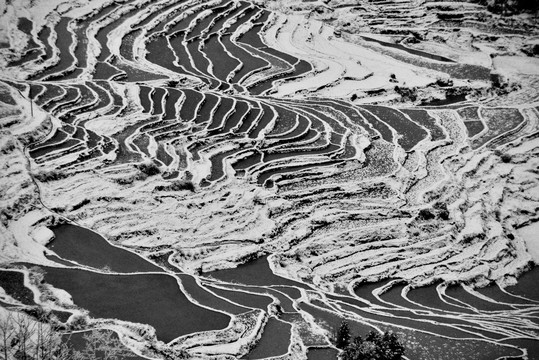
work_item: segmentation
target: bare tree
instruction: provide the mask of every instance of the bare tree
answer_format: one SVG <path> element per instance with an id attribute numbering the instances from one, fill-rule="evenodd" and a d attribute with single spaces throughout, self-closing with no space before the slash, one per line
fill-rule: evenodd
<path id="1" fill-rule="evenodd" d="M 8 313 L 6 317 L 0 319 L 0 350 L 4 360 L 8 360 L 8 354 L 10 351 L 10 343 L 13 336 L 15 332 L 15 328 L 13 322 L 12 314 Z"/>
<path id="2" fill-rule="evenodd" d="M 28 351 L 31 348 L 32 338 L 35 333 L 36 327 L 36 323 L 32 321 L 29 317 L 21 313 L 17 313 L 14 317 L 15 321 L 15 337 L 12 341 L 12 347 L 17 346 L 18 349 L 15 354 L 20 359 L 25 360 L 29 358 Z"/>
<path id="3" fill-rule="evenodd" d="M 39 308 L 37 313 L 43 315 L 37 320 L 21 312 L 6 311 L 4 316 L 0 316 L 0 360 L 92 360 L 96 359 L 109 360 L 119 360 L 134 357 L 133 353 L 121 343 L 119 339 L 112 331 L 100 330 L 94 330 L 84 335 L 85 344 L 83 350 L 74 350 L 50 322 L 50 316 Z"/>
<path id="4" fill-rule="evenodd" d="M 62 338 L 61 334 L 56 331 L 53 326 L 48 326 L 42 322 L 38 322 L 36 332 L 34 349 L 35 353 L 33 359 L 38 360 L 64 360 L 71 359 L 73 352 Z"/>
<path id="5" fill-rule="evenodd" d="M 104 360 L 118 360 L 133 357 L 134 354 L 126 348 L 114 334 L 112 331 L 98 330 L 94 330 L 89 333 L 84 335 L 83 337 L 86 343 L 85 348 L 81 351 L 75 351 L 75 360 L 92 360 L 98 358 Z"/>
<path id="6" fill-rule="evenodd" d="M 62 340 L 62 336 L 53 327 L 44 322 L 49 318 L 44 316 L 40 321 L 36 321 L 26 314 L 20 313 L 7 312 L 7 315 L 0 319 L 0 360 L 10 360 L 14 359 L 23 360 L 29 359 L 36 360 L 67 360 L 72 358 L 72 351 Z"/>

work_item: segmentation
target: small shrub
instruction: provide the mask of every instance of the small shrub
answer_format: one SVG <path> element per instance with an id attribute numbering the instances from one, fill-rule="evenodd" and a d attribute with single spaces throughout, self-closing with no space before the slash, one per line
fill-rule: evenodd
<path id="1" fill-rule="evenodd" d="M 37 266 L 32 266 L 34 267 L 30 268 L 29 279 L 31 284 L 38 287 L 42 285 L 46 281 L 44 281 L 46 273 L 44 269 Z"/>
<path id="2" fill-rule="evenodd" d="M 427 220 L 434 219 L 435 217 L 435 215 L 428 209 L 421 209 L 418 214 L 418 218 L 422 220 Z"/>
<path id="3" fill-rule="evenodd" d="M 436 202 L 433 207 L 437 210 L 437 214 L 438 218 L 444 220 L 448 220 L 450 214 L 445 203 L 441 202 Z"/>
<path id="4" fill-rule="evenodd" d="M 128 185 L 133 183 L 134 179 L 134 177 L 128 177 L 126 178 L 118 178 L 114 179 L 115 182 L 120 185 Z"/>
<path id="5" fill-rule="evenodd" d="M 265 203 L 261 198 L 259 195 L 257 195 L 253 197 L 253 203 L 256 205 L 264 205 Z"/>
<path id="6" fill-rule="evenodd" d="M 195 192 L 195 187 L 192 181 L 186 180 L 176 180 L 171 183 L 172 184 L 166 185 L 159 185 L 155 187 L 156 192 L 157 191 L 178 191 L 187 190 L 193 192 Z"/>
<path id="7" fill-rule="evenodd" d="M 507 163 L 511 162 L 512 158 L 510 154 L 504 153 L 506 154 L 502 154 L 500 158 L 501 158 L 502 162 Z"/>
<path id="8" fill-rule="evenodd" d="M 34 174 L 34 178 L 39 181 L 41 182 L 45 182 L 54 181 L 66 178 L 67 176 L 66 172 L 61 172 L 57 170 L 51 170 L 49 171 L 43 170 Z"/>
<path id="9" fill-rule="evenodd" d="M 51 319 L 51 314 L 50 310 L 45 310 L 42 306 L 36 305 L 38 306 L 27 307 L 29 308 L 24 308 L 23 311 L 24 312 L 39 321 L 47 322 Z"/>
<path id="10" fill-rule="evenodd" d="M 81 330 L 87 327 L 88 321 L 86 316 L 82 314 L 78 314 L 80 315 L 74 315 L 72 319 L 69 324 L 71 329 L 74 330 Z"/>
<path id="11" fill-rule="evenodd" d="M 172 191 L 176 191 L 187 190 L 193 192 L 195 192 L 195 187 L 192 181 L 184 180 L 175 180 L 170 186 Z"/>
<path id="12" fill-rule="evenodd" d="M 415 88 L 410 88 L 395 86 L 394 91 L 401 96 L 404 101 L 408 100 L 412 101 L 412 102 L 417 100 L 417 89 Z"/>
<path id="13" fill-rule="evenodd" d="M 5 155 L 10 153 L 14 151 L 16 147 L 16 145 L 13 139 L 9 139 L 9 140 L 5 142 L 0 150 L 0 154 Z"/>
<path id="14" fill-rule="evenodd" d="M 441 219 L 445 221 L 449 220 L 449 211 L 447 210 L 441 210 L 440 212 L 439 210 L 438 217 Z"/>
<path id="15" fill-rule="evenodd" d="M 137 165 L 136 166 L 139 171 L 148 176 L 152 176 L 156 175 L 160 173 L 160 169 L 159 168 L 155 163 L 151 162 L 145 162 Z"/>

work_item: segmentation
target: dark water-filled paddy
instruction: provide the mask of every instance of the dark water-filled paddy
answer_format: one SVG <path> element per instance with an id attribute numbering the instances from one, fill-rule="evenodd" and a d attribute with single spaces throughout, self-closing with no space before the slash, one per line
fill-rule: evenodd
<path id="1" fill-rule="evenodd" d="M 203 99 L 205 98 L 203 94 L 197 91 L 189 89 L 181 89 L 185 96 L 180 111 L 180 118 L 184 121 L 188 121 L 194 119 L 199 107 L 202 106 Z"/>
<path id="2" fill-rule="evenodd" d="M 34 305 L 34 295 L 31 290 L 24 286 L 24 274 L 18 271 L 0 270 L 0 286 L 8 295 L 26 305 Z"/>
<path id="3" fill-rule="evenodd" d="M 59 18 L 38 33 L 43 46 L 38 52 L 23 55 L 24 62 L 38 58 L 45 71 L 28 78 L 52 80 L 45 85 L 33 84 L 35 102 L 69 125 L 57 133 L 44 145 L 31 150 L 32 157 L 43 157 L 55 150 L 72 150 L 70 156 L 94 148 L 97 153 L 117 152 L 113 165 L 139 162 L 145 155 L 149 157 L 148 145 L 158 143 L 155 163 L 171 166 L 161 178 L 165 180 L 176 178 L 200 179 L 192 169 L 208 153 L 211 172 L 199 187 L 227 185 L 218 182 L 227 176 L 223 163 L 231 162 L 244 184 L 273 186 L 277 181 L 300 181 L 310 175 L 315 183 L 342 163 L 347 175 L 354 166 L 368 183 L 371 176 L 384 176 L 399 166 L 392 163 L 401 150 L 411 151 L 430 134 L 430 141 L 445 140 L 446 135 L 434 112 L 457 108 L 466 95 L 450 94 L 444 99 L 424 103 L 425 108 L 402 110 L 388 106 L 353 105 L 345 101 L 323 99 L 295 100 L 253 96 L 267 92 L 277 80 L 291 79 L 314 69 L 309 62 L 267 47 L 262 37 L 270 12 L 256 4 L 245 2 L 202 3 L 193 13 L 185 10 L 197 3 L 183 0 L 137 6 L 137 1 L 129 0 L 121 4 L 113 2 L 83 19 Z M 227 328 L 234 315 L 264 311 L 271 314 L 258 344 L 252 344 L 245 360 L 282 356 L 289 351 L 292 324 L 300 337 L 308 360 L 336 359 L 338 351 L 328 342 L 343 319 L 348 320 L 354 335 L 363 335 L 374 329 L 398 331 L 407 348 L 408 359 L 492 359 L 518 355 L 518 350 L 494 342 L 513 333 L 523 337 L 504 342 L 537 351 L 536 336 L 539 310 L 530 306 L 539 299 L 533 276 L 524 275 L 518 285 L 507 289 L 514 297 L 497 289 L 484 290 L 494 301 L 479 298 L 459 286 L 450 286 L 444 295 L 437 294 L 436 285 L 409 291 L 409 301 L 401 293 L 409 284 L 399 282 L 377 298 L 373 293 L 393 280 L 359 284 L 352 294 L 335 294 L 307 285 L 320 279 L 315 276 L 303 283 L 274 274 L 265 256 L 231 269 L 195 275 L 185 274 L 170 264 L 163 266 L 172 252 L 178 262 L 194 260 L 180 256 L 184 249 L 158 247 L 151 261 L 113 245 L 94 232 L 70 224 L 53 228 L 56 237 L 48 247 L 57 254 L 46 257 L 68 268 L 46 267 L 45 281 L 72 294 L 75 304 L 88 310 L 93 318 L 111 318 L 152 325 L 156 330 L 158 339 L 167 342 L 190 333 Z M 490 69 L 457 64 L 450 59 L 403 46 L 366 38 L 386 47 L 376 46 L 383 55 L 396 53 L 395 59 L 411 59 L 409 64 L 429 63 L 425 68 L 446 70 L 452 76 L 483 78 Z M 33 295 L 23 284 L 24 277 L 19 272 L 0 271 L 0 284 L 6 292 L 32 305 Z M 137 120 L 113 135 L 99 135 L 83 128 L 85 121 L 103 114 L 112 121 Z M 318 213 L 315 200 L 299 192 L 286 200 L 300 203 L 294 216 L 287 217 L 288 205 L 270 216 L 292 222 L 309 216 L 307 205 Z M 464 123 L 471 138 L 485 128 L 479 114 L 492 131 L 497 111 L 472 109 L 478 117 Z M 358 205 L 372 210 L 371 197 L 363 205 L 361 196 L 342 187 L 335 198 L 324 197 L 323 207 L 336 198 L 339 207 L 358 198 Z M 345 164 L 364 144 L 357 131 L 370 134 L 371 145 L 365 149 L 365 161 L 356 155 L 356 165 Z M 92 77 L 108 81 L 93 82 L 78 78 L 88 63 L 97 64 Z M 215 247 L 257 242 L 232 238 L 210 240 Z M 26 34 L 37 33 L 31 20 L 22 18 L 18 28 Z M 93 54 L 85 54 L 94 35 L 101 48 Z M 219 341 L 245 324 L 234 323 L 239 327 L 215 334 Z M 311 326 L 314 322 L 327 332 L 328 340 Z M 129 86 L 141 86 L 133 101 Z M 106 205 L 117 200 L 101 197 L 96 202 Z M 135 64 L 149 59 L 159 70 L 154 74 L 149 63 Z M 238 38 L 233 31 L 251 28 Z M 79 159 L 66 165 L 75 171 L 77 167 Z M 354 281 L 361 282 L 361 263 Z M 524 119 L 515 118 L 509 132 Z M 263 252 L 276 250 L 265 243 Z M 38 46 L 37 39 L 30 39 L 29 46 Z M 308 97 L 309 89 L 295 95 Z M 77 263 L 94 269 L 77 269 Z M 117 28 L 125 21 L 129 22 L 125 28 Z M 197 187 L 198 197 L 205 190 Z M 202 8 L 210 10 L 200 17 Z M 517 299 L 517 294 L 532 300 Z M 164 81 L 148 83 L 151 78 Z M 177 237 L 189 236 L 179 231 Z M 121 39 L 110 38 L 120 33 Z"/>
<path id="4" fill-rule="evenodd" d="M 221 41 L 223 44 L 231 54 L 242 62 L 243 66 L 235 75 L 232 80 L 234 82 L 239 82 L 246 75 L 255 70 L 264 68 L 270 65 L 269 63 L 262 59 L 253 56 L 248 52 L 231 41 L 231 36 L 228 34 L 226 34 L 221 37 Z"/>
<path id="5" fill-rule="evenodd" d="M 39 97 L 35 100 L 37 105 L 41 106 L 45 106 L 48 102 L 54 99 L 58 99 L 62 97 L 65 92 L 65 90 L 61 87 L 55 85 L 49 84 L 45 85 L 45 89 L 44 93 L 40 93 L 39 92 Z M 38 93 L 34 93 L 34 96 L 38 94 Z"/>
<path id="6" fill-rule="evenodd" d="M 258 152 L 256 152 L 243 158 L 234 163 L 233 166 L 234 170 L 239 171 L 240 171 L 244 170 L 261 162 L 262 160 L 262 154 Z"/>
<path id="7" fill-rule="evenodd" d="M 65 224 L 52 228 L 56 238 L 47 246 L 60 256 L 66 259 L 75 261 L 81 264 L 100 269 L 107 266 L 111 271 L 124 273 L 135 272 L 162 272 L 162 269 L 139 256 L 129 251 L 113 246 L 98 234 L 90 230 L 75 225 Z"/>
<path id="8" fill-rule="evenodd" d="M 504 343 L 513 345 L 517 346 L 521 348 L 527 349 L 528 360 L 539 360 L 539 338 L 518 338 L 514 339 L 505 340 Z"/>
<path id="9" fill-rule="evenodd" d="M 271 108 L 265 104 L 262 104 L 263 115 L 262 116 L 258 122 L 258 124 L 250 131 L 249 136 L 251 138 L 257 138 L 262 130 L 264 130 L 269 124 L 272 120 L 274 118 L 275 114 Z"/>
<path id="10" fill-rule="evenodd" d="M 230 289 L 223 289 L 212 286 L 208 286 L 208 289 L 213 292 L 217 295 L 227 299 L 241 306 L 251 308 L 257 308 L 263 310 L 267 310 L 269 304 L 271 304 L 273 300 L 270 297 L 246 292 L 237 291 Z"/>
<path id="11" fill-rule="evenodd" d="M 174 72 L 186 74 L 186 71 L 181 67 L 175 65 L 176 57 L 174 51 L 168 47 L 169 41 L 164 37 L 157 37 L 147 43 L 148 54 L 146 54 L 148 60 L 165 68 Z"/>
<path id="12" fill-rule="evenodd" d="M 212 285 L 200 286 L 192 276 L 184 274 L 175 276 L 164 274 L 140 274 L 124 275 L 102 274 L 79 269 L 46 268 L 45 281 L 70 293 L 75 304 L 89 310 L 92 318 L 113 318 L 152 325 L 156 330 L 158 339 L 168 342 L 179 336 L 199 331 L 222 329 L 228 326 L 230 317 L 225 314 L 199 306 L 189 301 L 177 282 L 181 281 L 187 294 L 200 304 L 232 314 L 246 313 L 251 307 L 266 310 L 273 300 L 265 292 L 278 298 L 283 312 L 283 321 L 270 317 L 261 339 L 245 358 L 256 359 L 285 354 L 288 350 L 291 326 L 287 319 L 295 323 L 293 315 L 298 315 L 291 299 L 296 299 L 301 295 L 298 288 L 309 289 L 307 285 L 273 274 L 265 256 L 233 269 L 215 271 L 204 275 L 239 285 L 222 284 L 223 288 Z M 411 305 L 399 295 L 406 284 L 399 284 L 380 296 L 391 303 L 404 306 L 406 310 L 392 310 L 387 308 L 378 314 L 367 311 L 362 301 L 343 296 L 328 294 L 328 298 L 342 311 L 354 313 L 366 320 L 365 324 L 347 317 L 352 333 L 363 336 L 373 328 L 370 323 L 374 322 L 383 328 L 390 327 L 393 331 L 404 332 L 402 326 L 417 330 L 406 330 L 409 335 L 428 343 L 429 354 L 447 360 L 447 355 L 441 353 L 449 339 L 416 331 L 421 330 L 460 339 L 458 352 L 470 359 L 470 350 L 485 343 L 485 352 L 478 359 L 490 359 L 495 355 L 517 355 L 518 350 L 477 341 L 463 339 L 475 337 L 474 333 L 467 333 L 449 325 L 464 326 L 468 330 L 473 329 L 463 320 L 424 314 L 413 315 L 408 308 L 421 308 Z M 111 264 L 124 272 L 130 269 L 122 267 L 133 262 L 147 271 L 163 271 L 156 266 L 126 250 L 115 248 L 94 232 L 71 225 L 63 225 L 53 229 L 57 237 L 57 247 L 61 242 L 69 251 L 60 255 L 68 259 L 89 256 L 99 259 L 106 254 L 106 260 L 101 259 L 98 265 Z M 331 306 L 315 299 L 312 304 L 300 302 L 299 309 L 313 316 L 316 323 L 331 333 L 336 329 L 344 318 L 331 310 Z M 447 306 L 444 310 L 434 285 L 428 287 L 411 290 L 409 294 L 412 300 L 421 298 L 421 302 L 443 311 L 447 310 L 460 311 L 458 307 Z M 386 306 L 372 295 L 373 290 L 385 286 L 390 280 L 375 283 L 361 284 L 355 288 L 356 296 L 382 306 Z M 319 349 L 310 348 L 307 359 L 334 359 L 337 351 L 331 348 Z M 91 242 L 82 243 L 84 248 L 79 249 L 80 235 L 84 239 L 96 237 L 101 250 L 89 255 L 84 247 L 88 247 Z M 426 348 L 410 348 L 410 339 L 406 338 L 409 354 L 424 360 Z M 510 343 L 533 350 L 537 342 L 524 339 L 518 339 Z M 475 333 L 498 339 L 498 333 L 477 329 Z M 467 295 L 451 288 L 448 294 L 463 299 Z M 475 298 L 466 298 L 466 302 L 471 303 Z M 68 229 L 76 235 L 70 237 Z M 62 242 L 67 236 L 70 240 Z"/>
<path id="13" fill-rule="evenodd" d="M 203 287 L 197 284 L 195 278 L 190 275 L 184 274 L 176 274 L 181 280 L 184 291 L 188 293 L 193 298 L 195 302 L 207 307 L 221 310 L 228 313 L 237 315 L 240 314 L 245 313 L 251 310 L 250 308 L 236 305 L 219 297 L 207 290 L 215 290 L 215 288 L 212 289 Z"/>
<path id="14" fill-rule="evenodd" d="M 539 302 L 539 287 L 537 283 L 537 279 L 539 278 L 539 266 L 535 266 L 534 268 L 526 272 L 520 276 L 516 285 L 506 287 L 505 290 L 511 294 L 524 297 L 530 300 Z"/>
<path id="15" fill-rule="evenodd" d="M 241 126 L 234 132 L 238 134 L 242 133 L 246 133 L 250 128 L 256 124 L 256 120 L 258 119 L 261 114 L 261 109 L 252 107 L 247 116 L 243 118 Z M 250 105 L 254 105 L 256 104 L 252 104 Z"/>
<path id="16" fill-rule="evenodd" d="M 302 171 L 311 170 L 315 172 L 313 173 L 318 173 L 317 169 L 326 166 L 333 166 L 342 162 L 338 160 L 332 160 L 323 162 L 307 164 L 308 165 L 302 165 L 286 167 L 277 167 L 271 168 L 261 171 L 257 179 L 257 183 L 260 185 L 263 185 L 267 187 L 272 187 L 273 181 L 270 177 L 277 176 L 290 176 L 295 178 L 299 178 L 306 175 L 308 175 Z"/>
<path id="17" fill-rule="evenodd" d="M 318 325 L 330 332 L 330 336 L 334 336 L 342 321 L 345 320 L 348 322 L 351 334 L 363 336 L 370 331 L 375 329 L 368 325 L 352 320 L 349 318 L 346 319 L 340 316 L 335 313 L 324 310 L 319 307 L 309 304 L 305 303 L 301 303 L 299 306 L 301 310 L 302 310 L 313 316 L 317 325 Z"/>
<path id="18" fill-rule="evenodd" d="M 218 105 L 219 103 L 219 98 L 213 94 L 207 93 L 205 96 L 204 102 L 199 110 L 197 115 L 195 119 L 195 123 L 200 124 L 210 122 L 212 114 Z"/>
<path id="19" fill-rule="evenodd" d="M 372 38 L 364 36 L 360 36 L 365 40 L 370 42 L 374 42 L 387 47 L 399 49 L 409 53 L 415 55 L 427 58 L 433 60 L 444 62 L 454 63 L 455 61 L 451 59 L 438 55 L 432 54 L 427 52 L 406 47 L 400 44 L 391 43 Z"/>
<path id="20" fill-rule="evenodd" d="M 379 282 L 371 283 L 359 283 L 354 286 L 354 292 L 360 299 L 365 300 L 373 304 L 378 305 L 385 305 L 373 295 L 373 291 L 379 288 L 383 287 L 393 280 L 390 279 L 388 280 L 384 280 Z"/>
<path id="21" fill-rule="evenodd" d="M 92 107 L 93 110 L 97 110 L 104 107 L 108 106 L 111 102 L 111 98 L 110 98 L 108 93 L 100 86 L 96 83 L 92 82 L 88 82 L 85 84 L 95 92 L 97 93 L 97 96 L 98 100 L 97 104 Z"/>
<path id="22" fill-rule="evenodd" d="M 212 72 L 219 80 L 225 81 L 228 75 L 235 69 L 240 65 L 240 62 L 226 53 L 222 44 L 219 40 L 219 36 L 216 34 L 214 34 L 206 41 L 205 46 L 205 52 L 212 62 Z"/>
<path id="23" fill-rule="evenodd" d="M 390 142 L 390 144 L 393 140 L 393 135 L 390 129 L 386 124 L 382 122 L 369 112 L 362 109 L 359 110 L 361 114 L 372 126 L 380 135 L 384 140 Z"/>
<path id="24" fill-rule="evenodd" d="M 483 131 L 485 127 L 482 121 L 466 121 L 464 123 L 466 127 L 468 134 L 469 137 L 473 137 Z"/>
<path id="25" fill-rule="evenodd" d="M 497 301 L 510 304 L 531 304 L 533 301 L 524 299 L 503 291 L 502 292 L 501 288 L 495 283 L 483 288 L 475 289 L 477 292 Z"/>
<path id="26" fill-rule="evenodd" d="M 169 342 L 177 337 L 195 332 L 223 329 L 228 326 L 230 317 L 222 313 L 214 311 L 195 305 L 189 301 L 180 289 L 177 279 L 170 275 L 162 274 L 151 274 L 117 275 L 97 273 L 85 270 L 45 267 L 45 281 L 58 288 L 66 290 L 72 297 L 75 304 L 89 310 L 91 317 L 119 319 L 153 326 L 156 330 L 157 338 L 165 342 Z"/>
<path id="27" fill-rule="evenodd" d="M 287 354 L 290 340 L 291 330 L 291 325 L 285 322 L 278 320 L 274 317 L 270 317 L 265 325 L 262 336 L 254 348 L 250 353 L 243 358 L 246 359 L 259 359 Z"/>
<path id="28" fill-rule="evenodd" d="M 379 296 L 384 301 L 389 302 L 388 306 L 395 305 L 407 308 L 408 309 L 424 309 L 423 307 L 414 304 L 410 302 L 405 300 L 401 295 L 402 290 L 408 285 L 406 284 L 399 284 L 395 285 L 392 285 L 391 288 Z"/>
<path id="29" fill-rule="evenodd" d="M 75 60 L 69 49 L 73 41 L 73 37 L 72 33 L 68 30 L 68 26 L 72 19 L 68 17 L 62 17 L 55 27 L 55 30 L 57 34 L 56 42 L 56 46 L 59 51 L 59 60 L 57 64 L 47 69 L 43 72 L 37 75 L 32 77 L 32 79 L 45 77 L 46 76 L 66 69 L 73 64 Z"/>
<path id="30" fill-rule="evenodd" d="M 174 89 L 168 88 L 167 91 L 167 95 L 165 105 L 165 113 L 163 117 L 163 120 L 173 120 L 177 119 L 176 108 L 176 104 L 183 94 L 179 91 Z"/>
<path id="31" fill-rule="evenodd" d="M 268 286 L 273 285 L 285 285 L 308 289 L 310 288 L 302 283 L 275 275 L 270 268 L 266 257 L 260 257 L 260 258 L 250 261 L 233 269 L 219 270 L 204 274 L 206 275 L 222 281 L 233 283 L 238 283 L 248 285 Z"/>
<path id="32" fill-rule="evenodd" d="M 436 288 L 436 284 L 427 286 L 416 288 L 411 289 L 407 294 L 407 298 L 414 302 L 422 305 L 426 308 L 432 308 L 450 312 L 457 312 L 470 313 L 473 311 L 466 309 L 457 307 L 447 303 L 442 300 L 438 294 Z"/>
<path id="33" fill-rule="evenodd" d="M 336 359 L 339 351 L 333 348 L 316 348 L 312 347 L 308 349 L 307 356 L 307 360 L 325 360 Z"/>
<path id="34" fill-rule="evenodd" d="M 246 116 L 250 108 L 248 102 L 237 99 L 236 106 L 235 104 L 234 112 L 228 117 L 226 121 L 222 132 L 225 133 L 230 131 L 239 125 L 244 117 Z"/>
<path id="35" fill-rule="evenodd" d="M 431 136 L 431 140 L 434 141 L 440 140 L 445 138 L 445 134 L 440 126 L 436 124 L 436 120 L 429 115 L 427 111 L 423 110 L 409 109 L 401 109 L 400 111 L 406 114 L 414 121 L 418 123 L 423 126 L 429 130 Z"/>
<path id="36" fill-rule="evenodd" d="M 117 78 L 124 73 L 117 68 L 107 63 L 103 62 L 98 62 L 96 65 L 95 70 L 93 74 L 93 78 L 95 79 L 104 80 L 112 80 Z"/>
<path id="37" fill-rule="evenodd" d="M 242 150 L 234 149 L 217 154 L 211 157 L 211 172 L 209 178 L 208 176 L 208 181 L 215 181 L 221 178 L 225 175 L 224 163 L 223 163 L 226 158 Z"/>
<path id="38" fill-rule="evenodd" d="M 403 114 L 389 107 L 375 106 L 364 105 L 363 107 L 376 116 L 388 125 L 395 129 L 398 134 L 403 136 L 399 139 L 399 143 L 405 151 L 409 151 L 418 143 L 426 137 L 426 131 L 415 123 L 403 116 Z"/>
<path id="39" fill-rule="evenodd" d="M 508 310 L 513 309 L 507 305 L 494 302 L 487 301 L 480 298 L 471 294 L 465 290 L 462 286 L 458 285 L 451 285 L 453 286 L 448 286 L 445 293 L 449 296 L 464 303 L 472 306 L 473 308 L 484 311 L 493 311 Z"/>
<path id="40" fill-rule="evenodd" d="M 234 111 L 235 99 L 228 97 L 221 97 L 219 105 L 213 115 L 212 118 L 211 124 L 208 125 L 207 129 L 216 133 L 220 133 L 220 131 L 224 126 L 225 123 L 228 118 Z"/>

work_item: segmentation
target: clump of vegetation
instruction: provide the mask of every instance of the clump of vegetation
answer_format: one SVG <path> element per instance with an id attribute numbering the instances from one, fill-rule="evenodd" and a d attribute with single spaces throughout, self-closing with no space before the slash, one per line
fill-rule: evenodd
<path id="1" fill-rule="evenodd" d="M 442 202 L 438 202 L 434 204 L 433 208 L 436 210 L 438 218 L 444 220 L 448 220 L 450 214 L 447 208 L 447 204 Z"/>
<path id="2" fill-rule="evenodd" d="M 160 168 L 154 163 L 150 161 L 148 161 L 136 165 L 136 167 L 139 171 L 148 176 L 152 176 L 156 175 L 160 173 Z"/>
<path id="3" fill-rule="evenodd" d="M 418 219 L 423 220 L 430 220 L 435 218 L 435 216 L 430 209 L 421 209 L 418 214 Z"/>
<path id="4" fill-rule="evenodd" d="M 422 209 L 418 212 L 417 219 L 425 221 L 430 220 L 437 218 L 445 221 L 450 219 L 450 214 L 447 208 L 447 204 L 443 202 L 439 201 L 434 204 L 432 208 L 428 209 Z"/>
<path id="5" fill-rule="evenodd" d="M 537 13 L 539 10 L 539 3 L 535 0 L 479 0 L 478 2 L 483 5 L 487 5 L 487 9 L 492 12 L 504 15 L 509 15 L 516 14 L 524 12 L 533 12 Z"/>
<path id="6" fill-rule="evenodd" d="M 441 87 L 449 87 L 453 86 L 453 81 L 452 79 L 438 78 L 436 82 L 436 86 L 437 85 Z"/>
<path id="7" fill-rule="evenodd" d="M 129 185 L 133 183 L 135 179 L 138 179 L 142 177 L 146 177 L 146 175 L 141 173 L 139 173 L 139 174 L 135 176 L 131 176 L 115 178 L 114 181 L 115 182 L 120 185 Z"/>
<path id="8" fill-rule="evenodd" d="M 394 91 L 401 96 L 403 101 L 408 101 L 408 100 L 413 102 L 417 100 L 417 89 L 415 88 L 407 88 L 405 87 L 395 86 Z"/>
<path id="9" fill-rule="evenodd" d="M 80 314 L 72 316 L 69 324 L 71 329 L 74 330 L 81 330 L 85 328 L 88 324 L 88 320 L 86 315 L 82 314 Z"/>
<path id="10" fill-rule="evenodd" d="M 1 145 L 0 150 L 0 154 L 2 155 L 6 155 L 14 151 L 16 147 L 16 144 L 14 140 L 13 139 L 9 139 Z"/>
<path id="11" fill-rule="evenodd" d="M 39 181 L 42 182 L 46 182 L 60 180 L 66 178 L 67 176 L 66 172 L 59 171 L 55 169 L 56 170 L 42 170 L 34 174 L 34 178 Z"/>
<path id="12" fill-rule="evenodd" d="M 188 180 L 176 180 L 171 183 L 172 184 L 166 185 L 159 185 L 155 187 L 156 192 L 157 191 L 178 191 L 187 190 L 193 192 L 195 192 L 195 186 L 192 181 Z"/>
<path id="13" fill-rule="evenodd" d="M 352 337 L 347 321 L 343 320 L 336 334 L 336 346 L 344 351 L 340 359 L 347 360 L 362 360 L 366 359 L 387 360 L 401 360 L 405 350 L 404 346 L 400 343 L 396 335 L 391 332 L 386 332 L 382 334 L 371 330 L 364 339 L 360 336 Z"/>
<path id="14" fill-rule="evenodd" d="M 505 163 L 510 163 L 512 159 L 512 157 L 510 154 L 506 153 L 504 153 L 500 150 L 496 150 L 495 153 L 496 156 L 500 157 L 501 161 Z"/>

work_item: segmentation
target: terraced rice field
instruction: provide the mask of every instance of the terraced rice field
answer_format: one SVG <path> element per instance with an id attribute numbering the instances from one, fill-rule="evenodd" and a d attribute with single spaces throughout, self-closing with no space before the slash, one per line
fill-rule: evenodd
<path id="1" fill-rule="evenodd" d="M 88 325 L 113 330 L 124 344 L 144 358 L 156 359 L 187 356 L 209 359 L 336 359 L 334 333 L 342 319 L 347 319 L 354 334 L 362 335 L 371 330 L 391 330 L 401 338 L 408 359 L 536 359 L 539 355 L 539 295 L 533 290 L 539 261 L 536 240 L 531 239 L 539 206 L 537 74 L 523 76 L 521 88 L 495 89 L 490 82 L 491 68 L 478 64 L 463 63 L 460 58 L 362 36 L 341 37 L 332 20 L 310 15 L 281 11 L 275 4 L 237 0 L 132 0 L 57 4 L 26 11 L 14 5 L 5 14 L 16 20 L 9 33 L 9 47 L 0 49 L 4 66 L 0 80 L 1 146 L 3 165 L 0 286 L 3 290 L 0 306 L 12 309 L 39 301 L 43 306 L 73 314 L 60 322 L 69 327 L 77 315 L 88 319 Z M 397 2 L 378 14 L 372 9 L 389 4 L 372 1 L 368 8 L 347 4 L 330 7 L 362 14 L 371 29 L 378 29 L 380 18 L 392 18 L 390 29 L 412 24 L 451 27 L 445 19 L 452 10 L 440 10 L 440 24 L 424 12 L 430 2 L 411 10 L 409 2 Z M 413 96 L 447 91 L 454 77 L 457 91 L 468 85 L 473 96 L 445 92 L 446 98 L 411 100 Z M 45 269 L 44 284 L 31 283 L 37 268 Z M 406 10 L 406 23 L 398 13 Z"/>

